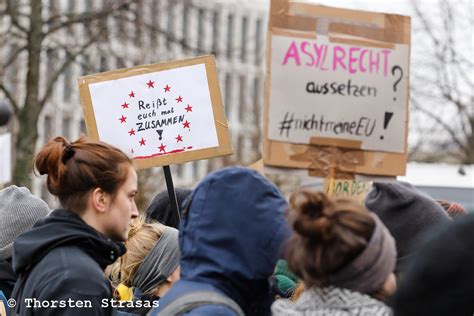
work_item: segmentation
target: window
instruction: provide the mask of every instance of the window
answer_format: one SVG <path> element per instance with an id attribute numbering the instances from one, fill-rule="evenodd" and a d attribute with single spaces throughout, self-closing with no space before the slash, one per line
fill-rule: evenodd
<path id="1" fill-rule="evenodd" d="M 134 25 L 135 23 L 135 28 L 134 41 L 135 45 L 140 46 L 142 43 L 142 28 L 143 10 L 143 1 L 139 0 L 140 1 L 136 1 L 136 7 L 135 18 Z"/>
<path id="2" fill-rule="evenodd" d="M 68 0 L 68 7 L 67 9 L 69 13 L 74 13 L 75 9 L 75 5 L 76 1 L 74 0 Z"/>
<path id="3" fill-rule="evenodd" d="M 234 17 L 232 14 L 228 16 L 227 30 L 227 58 L 230 59 L 232 58 L 233 52 L 232 54 L 233 44 L 233 33 L 234 21 Z"/>
<path id="4" fill-rule="evenodd" d="M 105 56 L 101 56 L 100 59 L 100 72 L 103 72 L 108 70 L 107 59 Z"/>
<path id="5" fill-rule="evenodd" d="M 150 36 L 150 44 L 152 48 L 154 48 L 158 46 L 158 41 L 157 41 L 159 25 L 158 27 L 158 1 L 151 1 L 150 7 L 151 11 L 151 31 L 148 32 Z"/>
<path id="6" fill-rule="evenodd" d="M 232 75 L 229 73 L 227 73 L 225 79 L 225 105 L 224 103 L 227 118 L 229 121 L 230 115 L 230 109 L 232 105 L 232 101 L 231 103 L 232 97 Z"/>
<path id="7" fill-rule="evenodd" d="M 204 9 L 200 8 L 198 11 L 198 40 L 197 44 L 198 52 L 202 52 L 204 49 L 204 40 L 206 35 L 204 30 L 205 14 Z"/>
<path id="8" fill-rule="evenodd" d="M 46 54 L 47 56 L 47 67 L 48 71 L 47 72 L 48 82 L 51 81 L 54 75 L 56 70 L 56 66 L 58 61 L 58 57 L 57 50 L 53 49 L 48 49 Z"/>
<path id="9" fill-rule="evenodd" d="M 183 178 L 184 164 L 182 163 L 180 164 L 178 164 L 176 169 L 177 171 L 177 175 L 179 179 L 182 179 Z"/>
<path id="10" fill-rule="evenodd" d="M 259 18 L 256 23 L 256 27 L 255 46 L 255 65 L 259 66 L 261 62 L 262 46 L 262 40 L 263 40 L 261 35 L 262 31 L 262 22 Z"/>
<path id="11" fill-rule="evenodd" d="M 57 16 L 59 13 L 58 1 L 56 0 L 50 0 L 49 3 L 49 10 L 50 16 Z"/>
<path id="12" fill-rule="evenodd" d="M 242 21 L 241 46 L 241 61 L 245 63 L 247 59 L 247 50 L 248 30 L 248 19 L 247 17 L 243 17 Z"/>
<path id="13" fill-rule="evenodd" d="M 191 9 L 190 10 L 190 5 L 186 2 L 183 7 L 183 20 L 182 22 L 183 34 L 184 50 L 188 50 L 190 44 L 189 23 L 189 17 Z"/>
<path id="14" fill-rule="evenodd" d="M 246 77 L 242 74 L 239 79 L 239 105 L 238 103 L 239 111 L 239 116 L 238 118 L 239 122 L 243 123 L 247 108 L 246 101 L 246 97 L 247 93 L 246 88 Z"/>
<path id="15" fill-rule="evenodd" d="M 48 115 L 44 117 L 44 127 L 43 125 L 44 131 L 44 143 L 46 143 L 52 136 L 52 120 L 51 116 Z"/>
<path id="16" fill-rule="evenodd" d="M 212 39 L 213 37 L 212 48 L 212 53 L 217 57 L 219 53 L 219 31 L 220 25 L 219 20 L 219 14 L 217 11 L 213 13 L 212 24 L 213 30 Z"/>
<path id="17" fill-rule="evenodd" d="M 237 158 L 239 163 L 240 163 L 243 161 L 244 157 L 244 139 L 242 134 L 238 135 L 237 146 L 236 150 L 237 154 Z"/>
<path id="18" fill-rule="evenodd" d="M 199 178 L 199 163 L 198 161 L 194 161 L 192 165 L 193 176 L 193 180 L 198 180 Z"/>
<path id="19" fill-rule="evenodd" d="M 71 136 L 70 134 L 71 128 L 71 118 L 67 117 L 65 117 L 63 118 L 62 129 L 62 134 L 66 139 L 70 140 Z"/>
<path id="20" fill-rule="evenodd" d="M 92 68 L 90 64 L 90 56 L 88 55 L 83 55 L 82 64 L 81 63 L 82 69 L 82 76 L 87 75 L 91 72 Z"/>
<path id="21" fill-rule="evenodd" d="M 171 49 L 172 48 L 173 40 L 175 35 L 174 24 L 174 15 L 175 17 L 174 11 L 175 7 L 174 2 L 174 0 L 168 0 L 168 7 L 167 22 L 167 26 L 166 45 L 167 49 Z"/>
<path id="22" fill-rule="evenodd" d="M 253 106 L 254 110 L 253 112 L 255 120 L 254 121 L 255 126 L 260 126 L 260 113 L 261 109 L 260 102 L 260 81 L 259 77 L 255 77 L 254 79 L 253 90 Z"/>
<path id="23" fill-rule="evenodd" d="M 72 88 L 72 80 L 73 82 L 72 73 L 72 69 L 70 64 L 69 66 L 67 66 L 64 72 L 64 81 L 63 100 L 65 101 L 69 101 L 71 96 Z"/>

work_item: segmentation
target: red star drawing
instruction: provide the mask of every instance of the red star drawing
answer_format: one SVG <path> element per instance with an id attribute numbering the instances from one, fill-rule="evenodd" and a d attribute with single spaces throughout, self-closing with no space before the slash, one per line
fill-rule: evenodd
<path id="1" fill-rule="evenodd" d="M 133 128 L 129 131 L 128 132 L 130 136 L 135 135 L 135 131 Z"/>
<path id="2" fill-rule="evenodd" d="M 150 80 L 148 80 L 150 81 L 146 83 L 149 89 L 150 88 L 154 88 L 154 83 L 156 82 L 154 82 Z"/>
<path id="3" fill-rule="evenodd" d="M 165 88 L 164 86 L 164 91 L 166 92 L 170 92 L 171 87 L 167 84 Z"/>
<path id="4" fill-rule="evenodd" d="M 192 107 L 188 104 L 186 108 L 184 109 L 188 112 L 192 112 Z"/>
<path id="5" fill-rule="evenodd" d="M 132 91 L 128 94 L 130 98 L 134 98 L 135 97 L 135 93 Z"/>
<path id="6" fill-rule="evenodd" d="M 123 109 L 128 108 L 129 108 L 129 104 L 125 102 L 123 102 L 125 103 L 121 105 Z"/>
<path id="7" fill-rule="evenodd" d="M 127 118 L 128 117 L 126 117 L 122 115 L 121 119 L 120 117 L 119 119 L 121 123 L 125 123 Z"/>
<path id="8" fill-rule="evenodd" d="M 163 145 L 163 143 L 160 144 L 162 145 L 158 147 L 160 150 L 160 152 L 166 152 L 165 149 L 166 145 Z"/>
<path id="9" fill-rule="evenodd" d="M 140 146 L 144 146 L 146 142 L 146 140 L 144 140 L 143 136 L 140 142 L 139 140 L 139 142 Z"/>
<path id="10" fill-rule="evenodd" d="M 183 142 L 182 136 L 178 134 L 177 138 L 176 136 L 177 142 L 178 143 L 179 142 Z"/>
<path id="11" fill-rule="evenodd" d="M 175 99 L 178 103 L 182 102 L 183 99 L 180 95 L 179 97 Z"/>
<path id="12" fill-rule="evenodd" d="M 183 128 L 188 128 L 189 130 L 190 126 L 190 122 L 189 122 L 186 120 L 183 124 Z"/>

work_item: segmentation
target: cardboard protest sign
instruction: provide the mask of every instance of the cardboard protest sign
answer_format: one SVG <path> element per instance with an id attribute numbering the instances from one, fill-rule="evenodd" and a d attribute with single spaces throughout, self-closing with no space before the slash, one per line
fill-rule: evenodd
<path id="1" fill-rule="evenodd" d="M 135 159 L 137 167 L 142 168 L 172 164 L 232 154 L 229 134 L 218 83 L 214 57 L 206 56 L 192 59 L 142 66 L 96 74 L 79 78 L 81 99 L 84 109 L 86 124 L 89 136 L 116 146 Z"/>
<path id="2" fill-rule="evenodd" d="M 323 179 L 323 191 L 329 196 L 335 198 L 349 198 L 353 199 L 362 204 L 363 204 L 366 196 L 371 189 L 371 182 L 369 181 L 331 179 Z"/>
<path id="3" fill-rule="evenodd" d="M 267 50 L 267 74 L 264 119 L 264 162 L 269 165 L 310 169 L 315 176 L 328 176 L 330 169 L 335 169 L 335 176 L 344 174 L 343 179 L 355 173 L 378 175 L 400 175 L 405 173 L 408 126 L 410 19 L 403 16 L 333 8 L 313 4 L 290 2 L 286 0 L 273 0 L 271 4 Z"/>
<path id="4" fill-rule="evenodd" d="M 12 166 L 11 161 L 11 133 L 7 133 L 0 135 L 0 160 L 2 163 L 0 166 L 0 185 L 11 182 L 12 178 L 11 171 Z"/>

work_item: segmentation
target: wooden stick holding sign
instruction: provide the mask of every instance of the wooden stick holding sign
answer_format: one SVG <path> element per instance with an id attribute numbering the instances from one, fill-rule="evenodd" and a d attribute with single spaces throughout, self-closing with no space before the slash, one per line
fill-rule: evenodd
<path id="1" fill-rule="evenodd" d="M 176 214 L 176 219 L 180 219 L 169 165 L 233 154 L 218 81 L 214 56 L 205 56 L 190 59 L 134 67 L 85 76 L 78 78 L 81 101 L 83 107 L 88 136 L 94 140 L 106 142 L 119 148 L 133 159 L 137 168 L 148 168 L 163 165 L 171 204 Z"/>

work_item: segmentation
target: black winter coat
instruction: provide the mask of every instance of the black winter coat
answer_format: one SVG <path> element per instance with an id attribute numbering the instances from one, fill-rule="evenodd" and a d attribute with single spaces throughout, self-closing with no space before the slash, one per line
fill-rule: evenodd
<path id="1" fill-rule="evenodd" d="M 19 277 L 11 296 L 18 302 L 14 313 L 24 316 L 41 315 L 111 315 L 113 311 L 110 302 L 112 295 L 110 284 L 103 272 L 106 266 L 112 263 L 119 257 L 125 253 L 125 248 L 122 243 L 112 241 L 104 236 L 88 225 L 77 215 L 66 210 L 56 210 L 47 217 L 37 222 L 31 230 L 19 236 L 14 243 L 13 256 L 13 268 Z M 33 297 L 37 301 L 30 301 Z"/>
<path id="2" fill-rule="evenodd" d="M 11 258 L 8 260 L 4 260 L 0 259 L 0 291 L 2 291 L 8 300 L 9 296 L 10 297 L 17 278 L 12 268 L 11 263 Z"/>

